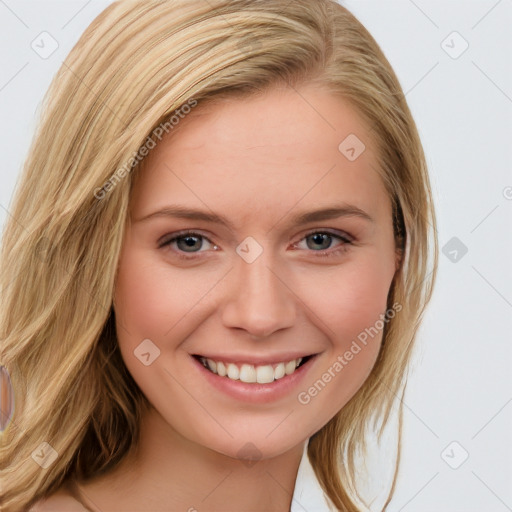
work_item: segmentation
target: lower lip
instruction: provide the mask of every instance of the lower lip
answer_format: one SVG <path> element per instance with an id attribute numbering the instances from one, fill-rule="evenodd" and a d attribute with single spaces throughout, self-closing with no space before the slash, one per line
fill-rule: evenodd
<path id="1" fill-rule="evenodd" d="M 313 363 L 316 359 L 316 355 L 311 357 L 307 362 L 298 368 L 290 375 L 286 375 L 282 378 L 266 384 L 254 383 L 246 383 L 239 380 L 235 381 L 227 377 L 222 377 L 206 369 L 201 362 L 191 355 L 191 357 L 202 378 L 205 378 L 210 385 L 229 396 L 235 399 L 246 402 L 255 403 L 267 403 L 275 401 L 287 396 L 296 391 L 305 377 Z"/>

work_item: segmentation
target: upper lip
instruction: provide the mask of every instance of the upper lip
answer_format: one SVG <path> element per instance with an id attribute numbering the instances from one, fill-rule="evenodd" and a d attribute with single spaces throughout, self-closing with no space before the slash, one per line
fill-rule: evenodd
<path id="1" fill-rule="evenodd" d="M 288 352 L 283 354 L 258 356 L 252 355 L 233 354 L 227 355 L 218 354 L 196 353 L 192 355 L 206 358 L 217 362 L 221 362 L 237 364 L 250 364 L 254 366 L 270 365 L 284 362 L 284 363 L 301 358 L 306 358 L 317 354 L 310 352 L 307 353 L 303 352 Z"/>

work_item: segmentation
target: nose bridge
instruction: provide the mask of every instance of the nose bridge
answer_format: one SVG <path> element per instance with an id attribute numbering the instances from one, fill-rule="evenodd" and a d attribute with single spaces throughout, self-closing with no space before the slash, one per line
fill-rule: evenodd
<path id="1" fill-rule="evenodd" d="M 292 326 L 295 320 L 296 310 L 294 295 L 286 285 L 276 269 L 277 266 L 269 251 L 263 251 L 254 261 L 248 262 L 242 257 L 235 259 L 235 269 L 230 274 L 230 284 L 223 310 L 223 321 L 226 327 L 242 328 L 254 336 L 265 337 L 277 330 Z"/>

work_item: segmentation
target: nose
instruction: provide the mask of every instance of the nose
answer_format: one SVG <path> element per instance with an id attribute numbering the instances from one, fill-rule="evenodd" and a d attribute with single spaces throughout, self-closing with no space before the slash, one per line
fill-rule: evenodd
<path id="1" fill-rule="evenodd" d="M 265 252 L 256 261 L 249 263 L 240 258 L 235 264 L 236 268 L 228 274 L 229 284 L 222 313 L 223 324 L 228 328 L 235 328 L 242 329 L 254 337 L 264 338 L 279 330 L 293 326 L 296 318 L 296 296 L 284 281 L 283 277 L 264 256 Z"/>

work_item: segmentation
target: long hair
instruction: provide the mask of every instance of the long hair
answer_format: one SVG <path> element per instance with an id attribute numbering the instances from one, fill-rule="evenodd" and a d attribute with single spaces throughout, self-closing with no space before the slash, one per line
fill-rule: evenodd
<path id="1" fill-rule="evenodd" d="M 17 512 L 57 490 L 68 478 L 87 479 L 112 469 L 138 440 L 140 419 L 148 402 L 124 365 L 117 343 L 112 295 L 133 182 L 141 168 L 141 148 L 155 142 L 157 130 L 170 131 L 185 111 L 225 98 L 248 97 L 281 83 L 294 88 L 304 84 L 316 84 L 349 101 L 369 124 L 378 149 L 379 171 L 393 205 L 395 240 L 404 257 L 389 290 L 388 305 L 401 304 L 401 312 L 385 324 L 379 356 L 367 380 L 352 398 L 324 427 L 311 436 L 307 453 L 323 489 L 338 511 L 359 511 L 355 455 L 364 452 L 372 427 L 381 435 L 395 400 L 403 393 L 417 330 L 432 292 L 437 268 L 437 231 L 428 173 L 420 138 L 397 77 L 375 40 L 354 16 L 334 0 L 208 0 L 120 0 L 110 5 L 92 22 L 61 66 L 45 98 L 43 112 L 17 187 L 2 240 L 0 283 L 0 315 L 1 363 L 8 370 L 14 390 L 14 413 L 3 435 L 0 451 L 1 504 L 5 512 Z M 400 458 L 398 452 L 388 503 L 394 490 Z"/>

